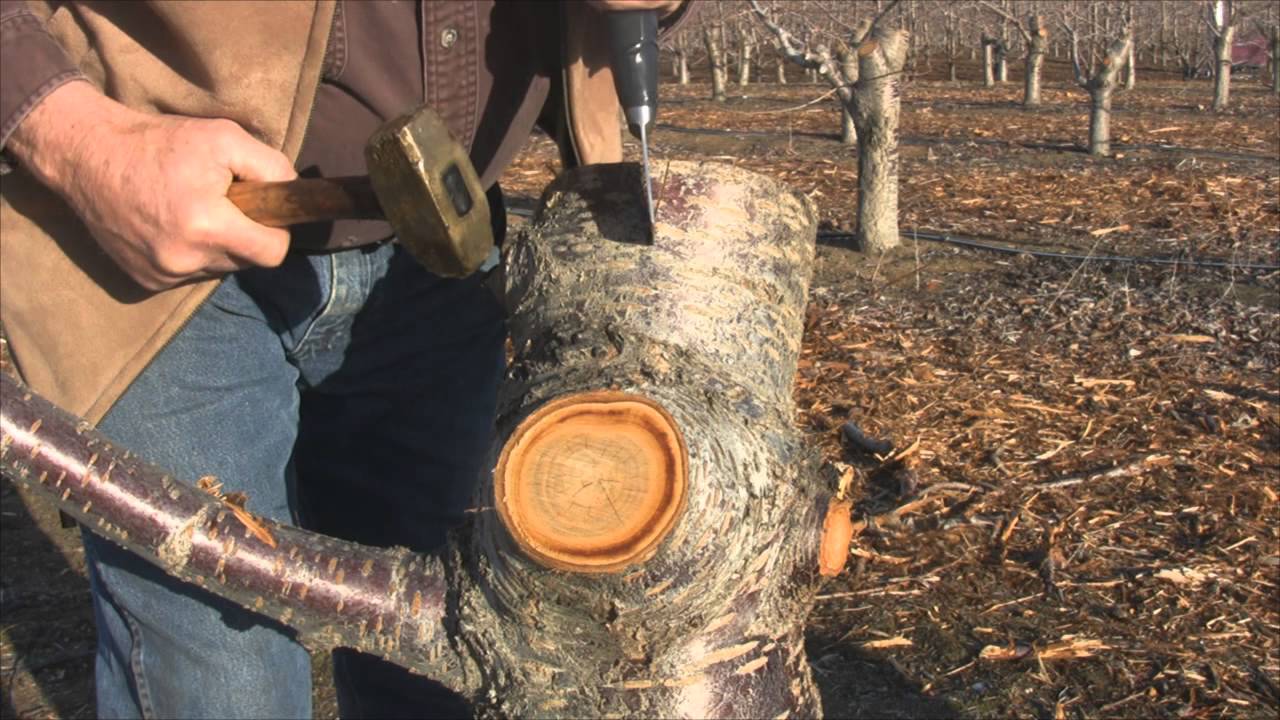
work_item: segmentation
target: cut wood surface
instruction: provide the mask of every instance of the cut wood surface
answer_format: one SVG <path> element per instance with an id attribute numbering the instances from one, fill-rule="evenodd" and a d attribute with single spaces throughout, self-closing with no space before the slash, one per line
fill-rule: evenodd
<path id="1" fill-rule="evenodd" d="M 685 502 L 688 454 L 674 422 L 663 409 L 642 398 L 616 392 L 576 394 L 546 405 L 520 425 L 506 445 L 494 475 L 496 503 L 509 530 L 525 550 L 550 566 L 573 571 L 617 571 L 647 558 L 670 530 Z"/>

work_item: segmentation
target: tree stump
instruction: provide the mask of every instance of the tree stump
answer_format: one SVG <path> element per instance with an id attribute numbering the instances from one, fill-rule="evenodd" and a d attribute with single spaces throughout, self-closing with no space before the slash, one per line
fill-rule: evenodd
<path id="1" fill-rule="evenodd" d="M 483 629 L 485 668 L 507 666 L 511 675 L 493 677 L 504 713 L 521 716 L 592 715 L 719 717 L 815 716 L 820 711 L 803 650 L 803 625 L 817 585 L 817 545 L 826 500 L 816 461 L 793 429 L 792 391 L 814 250 L 815 214 L 811 204 L 768 179 L 724 164 L 673 162 L 654 165 L 656 228 L 650 246 L 636 165 L 591 166 L 569 172 L 550 187 L 532 227 L 505 254 L 514 359 L 499 402 L 499 466 L 480 496 L 493 498 L 499 512 L 479 516 L 469 571 L 477 581 L 468 601 L 498 609 L 500 623 Z"/>
<path id="2" fill-rule="evenodd" d="M 507 248 L 504 264 L 514 359 L 501 395 L 492 474 L 481 481 L 478 510 L 439 556 L 421 557 L 400 549 L 376 550 L 278 526 L 162 475 L 6 382 L 0 454 L 5 475 L 52 499 L 83 522 L 178 575 L 300 628 L 308 647 L 356 646 L 433 676 L 471 699 L 478 715 L 524 717 L 813 717 L 822 712 L 803 648 L 803 626 L 818 585 L 819 536 L 832 479 L 794 430 L 791 394 L 813 261 L 816 219 L 812 203 L 764 177 L 723 164 L 672 162 L 654 166 L 656 221 L 651 245 L 638 168 L 632 164 L 593 166 L 567 172 L 549 188 L 533 225 Z"/>

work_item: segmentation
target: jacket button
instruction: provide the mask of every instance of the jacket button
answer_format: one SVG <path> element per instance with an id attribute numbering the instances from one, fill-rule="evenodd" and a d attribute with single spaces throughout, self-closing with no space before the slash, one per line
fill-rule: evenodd
<path id="1" fill-rule="evenodd" d="M 445 28 L 440 35 L 440 42 L 443 48 L 451 48 L 456 42 L 458 38 L 458 32 L 453 28 Z"/>

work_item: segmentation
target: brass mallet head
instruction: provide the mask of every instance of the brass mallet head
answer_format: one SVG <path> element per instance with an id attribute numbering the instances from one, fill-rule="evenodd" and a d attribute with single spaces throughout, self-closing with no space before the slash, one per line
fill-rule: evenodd
<path id="1" fill-rule="evenodd" d="M 452 137 L 444 123 L 433 110 L 425 106 L 387 122 L 370 137 L 365 149 L 370 181 L 385 216 L 397 233 L 398 240 L 415 259 L 432 272 L 443 277 L 465 277 L 478 269 L 489 255 L 494 245 L 488 202 L 478 176 L 464 147 Z"/>

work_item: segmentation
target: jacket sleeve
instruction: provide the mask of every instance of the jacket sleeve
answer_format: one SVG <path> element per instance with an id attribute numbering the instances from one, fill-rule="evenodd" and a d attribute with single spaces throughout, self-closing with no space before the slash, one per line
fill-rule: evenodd
<path id="1" fill-rule="evenodd" d="M 55 89 L 69 81 L 85 77 L 55 39 L 46 31 L 43 21 L 31 9 L 24 0 L 2 0 L 0 4 L 0 151 L 5 147 L 11 134 L 36 105 Z"/>

